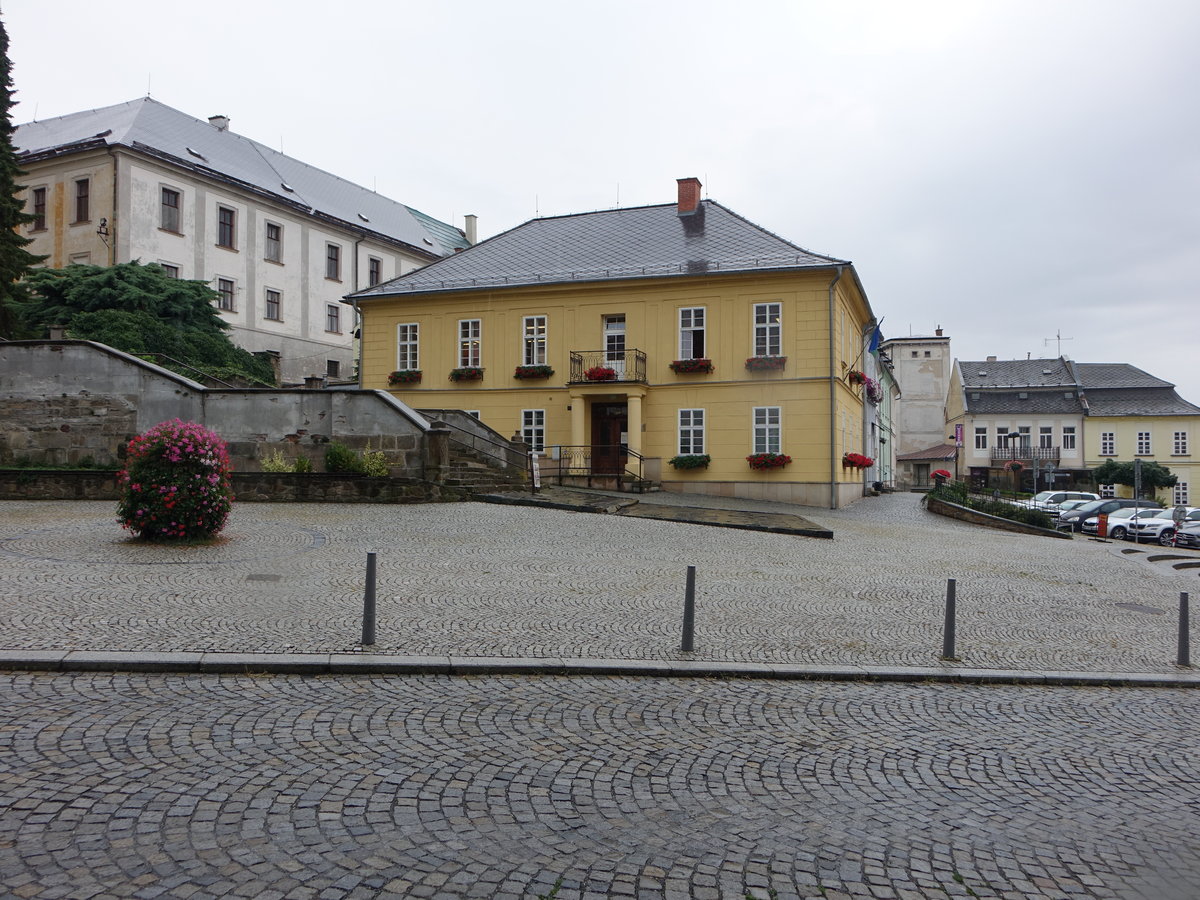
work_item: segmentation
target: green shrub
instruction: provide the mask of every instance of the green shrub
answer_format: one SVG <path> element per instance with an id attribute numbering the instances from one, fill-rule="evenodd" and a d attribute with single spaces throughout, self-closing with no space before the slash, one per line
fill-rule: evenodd
<path id="1" fill-rule="evenodd" d="M 174 419 L 155 426 L 129 442 L 127 449 L 128 468 L 120 473 L 121 494 L 118 505 L 118 517 L 123 527 L 149 540 L 161 541 L 209 538 L 218 533 L 225 525 L 233 500 L 229 472 L 229 461 L 226 444 L 218 435 L 198 424 Z"/>
<path id="2" fill-rule="evenodd" d="M 311 473 L 313 470 L 312 462 L 307 456 L 298 456 L 294 462 L 293 470 L 297 473 Z"/>
<path id="3" fill-rule="evenodd" d="M 261 463 L 262 471 L 270 473 L 283 473 L 293 471 L 293 466 L 283 455 L 281 450 L 275 449 L 262 458 Z"/>
<path id="4" fill-rule="evenodd" d="M 363 474 L 365 470 L 361 457 L 343 443 L 333 442 L 328 445 L 325 454 L 325 468 L 327 472 L 336 473 Z"/>
<path id="5" fill-rule="evenodd" d="M 389 474 L 389 467 L 383 450 L 373 451 L 368 450 L 364 451 L 361 457 L 361 463 L 363 471 L 370 477 L 387 477 Z"/>

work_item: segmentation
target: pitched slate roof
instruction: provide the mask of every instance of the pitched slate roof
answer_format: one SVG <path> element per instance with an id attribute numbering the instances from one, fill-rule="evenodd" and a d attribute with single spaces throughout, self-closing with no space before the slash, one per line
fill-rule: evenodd
<path id="1" fill-rule="evenodd" d="M 1061 358 L 1047 359 L 981 361 L 959 361 L 964 389 L 972 389 L 1016 387 L 1060 386 L 1074 388 L 1077 382 L 1067 361 Z"/>
<path id="2" fill-rule="evenodd" d="M 1067 415 L 1083 413 L 1083 406 L 1072 386 L 1065 390 L 993 391 L 966 391 L 967 410 L 974 415 L 1005 415 L 1014 414 Z"/>
<path id="3" fill-rule="evenodd" d="M 1108 388 L 1174 388 L 1173 384 L 1153 376 L 1146 372 L 1131 365 L 1122 363 L 1074 363 L 1081 384 L 1085 390 Z"/>
<path id="4" fill-rule="evenodd" d="M 1104 389 L 1085 391 L 1085 397 L 1090 416 L 1168 416 L 1200 414 L 1200 408 L 1180 397 L 1172 387 L 1164 388 Z"/>
<path id="5" fill-rule="evenodd" d="M 918 451 L 897 455 L 896 461 L 953 460 L 958 452 L 956 447 L 951 444 L 940 444 L 933 447 Z"/>
<path id="6" fill-rule="evenodd" d="M 404 205 L 233 132 L 195 118 L 147 97 L 129 102 L 20 125 L 13 136 L 20 160 L 50 158 L 95 147 L 124 146 L 153 155 L 202 175 L 236 184 L 311 214 L 330 218 L 402 243 L 432 258 L 445 256 L 468 246 L 464 233 Z"/>
<path id="7" fill-rule="evenodd" d="M 349 296 L 356 299 L 412 293 L 428 293 L 489 287 L 663 277 L 755 271 L 825 268 L 850 262 L 811 253 L 754 224 L 714 201 L 704 200 L 695 214 L 679 217 L 676 203 L 534 219 L 422 269 Z"/>

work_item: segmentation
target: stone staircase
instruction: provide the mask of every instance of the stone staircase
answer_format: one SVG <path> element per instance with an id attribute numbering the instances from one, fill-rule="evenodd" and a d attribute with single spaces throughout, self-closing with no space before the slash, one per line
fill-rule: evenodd
<path id="1" fill-rule="evenodd" d="M 466 453 L 457 453 L 452 456 L 444 482 L 445 487 L 461 490 L 470 494 L 499 493 L 528 490 L 529 481 L 526 473 L 498 467 Z"/>

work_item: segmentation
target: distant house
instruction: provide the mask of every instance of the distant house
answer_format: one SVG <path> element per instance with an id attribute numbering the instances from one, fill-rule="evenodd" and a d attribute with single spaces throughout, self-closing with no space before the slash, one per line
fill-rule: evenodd
<path id="1" fill-rule="evenodd" d="M 312 374 L 345 380 L 354 376 L 356 324 L 341 300 L 342 295 L 404 274 L 469 246 L 474 236 L 231 131 L 228 118 L 216 115 L 204 122 L 147 97 L 129 102 L 20 125 L 13 136 L 23 176 L 25 210 L 35 218 L 27 228 L 30 252 L 47 256 L 46 265 L 58 268 L 74 263 L 109 265 L 135 260 L 162 265 L 171 276 L 208 282 L 220 296 L 218 305 L 236 343 L 252 352 L 278 353 L 284 383 L 298 383 Z"/>
<path id="2" fill-rule="evenodd" d="M 939 326 L 932 335 L 915 335 L 885 339 L 879 352 L 889 361 L 900 395 L 894 406 L 893 417 L 896 436 L 896 460 L 891 480 L 901 487 L 924 486 L 931 483 L 930 473 L 939 469 L 953 471 L 955 455 L 951 432 L 947 432 L 945 407 L 953 360 L 950 350 L 950 339 Z"/>
<path id="3" fill-rule="evenodd" d="M 960 455 L 961 475 L 980 487 L 1013 483 L 1005 464 L 1021 464 L 1020 482 L 1026 489 L 1095 488 L 1092 471 L 1109 458 L 1127 462 L 1136 458 L 1163 463 L 1180 481 L 1169 500 L 1186 504 L 1200 471 L 1193 462 L 1191 439 L 1200 424 L 1200 408 L 1180 398 L 1171 384 L 1128 364 L 1077 363 L 1064 358 L 1003 361 L 990 357 L 982 361 L 956 361 L 946 401 L 947 429 L 961 424 L 965 442 Z M 1131 495 L 1127 487 L 1099 485 L 1101 492 L 1116 496 Z"/>
<path id="4" fill-rule="evenodd" d="M 1200 457 L 1194 454 L 1192 441 L 1200 431 L 1200 408 L 1180 397 L 1172 384 L 1128 364 L 1115 363 L 1075 363 L 1087 413 L 1084 422 L 1085 464 L 1094 468 L 1109 459 L 1128 461 L 1135 459 L 1159 462 L 1177 476 L 1177 485 L 1163 499 L 1175 504 L 1190 505 L 1193 500 L 1192 487 L 1200 483 Z M 1101 493 L 1118 496 L 1133 496 L 1127 486 L 1101 485 Z"/>
<path id="5" fill-rule="evenodd" d="M 871 473 L 843 465 L 844 454 L 867 449 L 864 387 L 849 376 L 862 369 L 876 321 L 852 263 L 804 250 L 702 196 L 698 179 L 680 179 L 676 203 L 536 219 L 420 270 L 347 296 L 364 318 L 363 386 L 390 389 L 415 408 L 466 408 L 501 433 L 516 432 L 544 455 L 544 469 L 561 477 L 660 480 L 665 488 L 838 507 L 861 497 Z M 748 457 L 760 456 L 789 464 L 755 469 Z"/>

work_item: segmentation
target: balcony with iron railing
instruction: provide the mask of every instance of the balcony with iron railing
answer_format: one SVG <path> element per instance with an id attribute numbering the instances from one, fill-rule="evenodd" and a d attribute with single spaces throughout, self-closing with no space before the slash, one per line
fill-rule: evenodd
<path id="1" fill-rule="evenodd" d="M 646 352 L 634 349 L 620 351 L 599 350 L 591 351 L 571 351 L 569 383 L 574 384 L 621 383 L 646 383 Z"/>
<path id="2" fill-rule="evenodd" d="M 1022 444 L 1014 447 L 992 447 L 991 452 L 991 458 L 992 462 L 1021 461 L 1027 461 L 1031 462 L 1035 459 L 1041 462 L 1057 462 L 1060 458 L 1061 448 L 1057 446 L 1047 447 L 1037 447 L 1027 444 Z"/>

